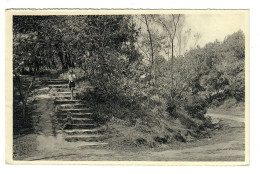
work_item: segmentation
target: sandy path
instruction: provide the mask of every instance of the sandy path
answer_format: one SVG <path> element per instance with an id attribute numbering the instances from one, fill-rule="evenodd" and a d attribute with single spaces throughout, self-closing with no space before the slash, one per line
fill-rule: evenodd
<path id="1" fill-rule="evenodd" d="M 207 114 L 213 118 L 220 119 L 233 126 L 227 130 L 222 130 L 213 135 L 211 139 L 203 139 L 199 141 L 183 144 L 174 147 L 161 147 L 166 150 L 159 149 L 148 149 L 142 150 L 134 149 L 126 151 L 120 150 L 111 150 L 100 147 L 87 147 L 84 142 L 77 142 L 71 143 L 65 141 L 63 135 L 59 133 L 54 134 L 55 131 L 53 127 L 53 114 L 54 108 L 51 107 L 53 104 L 48 94 L 38 96 L 37 111 L 40 115 L 38 127 L 38 134 L 31 134 L 21 137 L 16 140 L 18 142 L 29 143 L 24 145 L 24 149 L 34 143 L 35 147 L 33 146 L 29 153 L 27 153 L 17 159 L 30 161 L 39 160 L 56 160 L 87 161 L 244 161 L 244 155 L 244 120 L 244 116 L 239 116 L 215 114 Z"/>
<path id="2" fill-rule="evenodd" d="M 239 122 L 244 122 L 245 120 L 245 119 L 244 115 L 240 115 L 236 116 L 232 115 L 220 114 L 213 114 L 210 113 L 206 115 L 208 116 L 212 116 L 210 117 L 224 120 L 231 120 Z"/>

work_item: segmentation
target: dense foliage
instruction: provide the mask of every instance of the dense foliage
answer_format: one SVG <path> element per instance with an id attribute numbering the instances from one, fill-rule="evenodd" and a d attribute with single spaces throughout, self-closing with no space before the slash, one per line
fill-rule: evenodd
<path id="1" fill-rule="evenodd" d="M 244 67 L 245 63 L 244 35 L 242 31 L 239 31 L 226 37 L 223 42 L 214 41 L 216 42 L 206 44 L 203 48 L 198 47 L 191 50 L 182 56 L 176 57 L 174 69 L 175 70 L 174 74 L 176 81 L 176 95 L 175 97 L 176 101 L 182 101 L 176 104 L 179 105 L 187 110 L 189 114 L 194 117 L 203 118 L 207 108 L 215 105 L 219 105 L 229 98 L 235 98 L 238 102 L 245 101 L 245 76 L 244 78 L 245 71 Z"/>

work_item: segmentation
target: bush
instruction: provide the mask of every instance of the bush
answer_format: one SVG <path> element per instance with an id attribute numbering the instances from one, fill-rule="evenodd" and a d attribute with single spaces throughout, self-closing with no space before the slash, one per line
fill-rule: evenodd
<path id="1" fill-rule="evenodd" d="M 196 95 L 190 95 L 188 96 L 187 96 L 185 104 L 184 102 L 184 107 L 188 114 L 193 118 L 197 118 L 202 120 L 205 119 L 204 114 L 206 114 L 206 108 L 208 105 L 206 100 L 201 98 L 200 96 Z"/>

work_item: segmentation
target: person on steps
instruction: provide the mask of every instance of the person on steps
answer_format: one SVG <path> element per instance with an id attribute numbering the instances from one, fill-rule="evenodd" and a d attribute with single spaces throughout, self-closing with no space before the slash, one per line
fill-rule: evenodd
<path id="1" fill-rule="evenodd" d="M 71 93 L 71 100 L 73 100 L 73 91 L 75 87 L 75 84 L 76 76 L 73 71 L 72 68 L 69 72 L 68 78 L 69 80 L 69 86 Z"/>

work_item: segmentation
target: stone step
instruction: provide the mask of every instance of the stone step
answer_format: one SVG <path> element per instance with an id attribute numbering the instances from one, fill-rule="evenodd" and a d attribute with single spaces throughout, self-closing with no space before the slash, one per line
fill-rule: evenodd
<path id="1" fill-rule="evenodd" d="M 69 129 L 65 130 L 64 129 L 64 133 L 68 134 L 69 135 L 84 134 L 96 134 L 102 132 L 102 130 L 98 128 L 93 128 L 95 129 L 77 129 L 67 130 Z"/>
<path id="2" fill-rule="evenodd" d="M 59 96 L 54 95 L 56 101 L 57 100 L 70 100 L 71 98 L 71 96 L 70 95 L 64 96 L 63 95 Z M 73 99 L 77 99 L 77 95 L 74 94 L 73 97 Z"/>
<path id="3" fill-rule="evenodd" d="M 72 118 L 72 123 L 75 124 L 93 124 L 94 122 L 94 120 L 89 118 Z"/>
<path id="4" fill-rule="evenodd" d="M 70 90 L 68 86 L 65 88 L 53 88 L 51 89 L 55 89 L 56 92 L 70 92 Z M 74 92 L 77 92 L 77 88 L 74 88 Z"/>
<path id="5" fill-rule="evenodd" d="M 82 117 L 81 118 L 75 117 L 72 116 L 72 120 L 77 121 L 95 121 L 93 119 L 89 117 L 90 118 L 86 118 Z M 58 118 L 64 120 L 65 120 L 68 118 L 66 117 L 64 118 Z M 80 122 L 79 124 L 81 124 Z"/>
<path id="6" fill-rule="evenodd" d="M 98 134 L 96 135 L 94 134 L 90 135 L 84 134 L 86 135 L 72 135 L 65 137 L 65 140 L 71 142 L 80 141 L 84 141 L 91 142 L 101 140 L 104 136 Z"/>
<path id="7" fill-rule="evenodd" d="M 54 81 L 58 82 L 63 81 L 67 81 L 68 83 L 68 80 L 62 79 L 49 79 L 46 81 L 50 82 L 48 81 L 53 81 L 54 83 Z"/>
<path id="8" fill-rule="evenodd" d="M 71 91 L 68 89 L 60 90 L 60 87 L 59 90 L 55 89 L 54 91 L 53 89 L 53 95 L 58 96 L 70 96 L 71 95 Z M 79 93 L 79 91 L 75 90 L 73 92 L 74 96 L 75 94 L 78 95 Z"/>
<path id="9" fill-rule="evenodd" d="M 75 125 L 90 124 L 95 124 L 95 121 L 93 119 L 89 118 L 73 118 L 72 116 L 72 119 L 71 124 Z M 66 117 L 62 118 L 58 118 L 58 121 L 64 125 L 67 119 Z"/>
<path id="10" fill-rule="evenodd" d="M 59 94 L 56 93 L 52 95 L 57 99 L 55 100 L 60 100 L 65 98 L 66 99 L 70 99 L 71 95 L 71 93 L 65 94 Z M 77 93 L 73 93 L 74 98 L 77 99 L 75 97 L 79 95 Z"/>
<path id="11" fill-rule="evenodd" d="M 79 113 L 71 113 L 70 116 L 71 114 L 72 118 L 93 118 L 94 114 L 93 116 L 93 113 L 83 113 L 85 114 Z M 67 113 L 57 113 L 56 116 L 60 119 L 68 118 L 67 117 Z"/>
<path id="12" fill-rule="evenodd" d="M 66 125 L 65 129 L 91 129 L 96 127 L 96 125 L 94 124 L 69 124 L 67 125 Z"/>
<path id="13" fill-rule="evenodd" d="M 67 81 L 48 81 L 46 82 L 50 85 L 56 85 L 67 84 L 67 86 L 69 82 Z"/>
<path id="14" fill-rule="evenodd" d="M 74 103 L 70 104 L 62 104 L 58 106 L 59 110 L 61 108 L 62 109 L 75 108 L 83 108 L 88 106 L 85 104 L 75 104 L 77 103 L 73 104 Z"/>
<path id="15" fill-rule="evenodd" d="M 69 114 L 70 115 L 75 118 L 90 118 L 88 117 L 93 116 L 95 115 L 91 112 L 56 112 L 57 117 L 58 116 L 63 116 L 61 117 L 66 116 L 66 118 Z"/>
<path id="16" fill-rule="evenodd" d="M 68 88 L 68 84 L 51 84 L 53 85 L 48 85 L 49 87 L 54 88 Z"/>
<path id="17" fill-rule="evenodd" d="M 68 84 L 62 85 L 63 84 L 59 84 L 53 85 L 54 84 L 49 84 L 48 86 L 53 88 L 57 90 L 58 92 L 61 91 L 59 92 L 69 91 L 69 87 Z M 84 86 L 84 88 L 89 90 L 92 91 L 96 88 L 93 86 Z M 76 86 L 74 89 L 74 91 L 77 90 L 77 83 Z"/>
<path id="18" fill-rule="evenodd" d="M 71 94 L 71 91 L 58 91 L 60 92 L 56 92 L 55 94 L 66 95 L 67 94 Z M 76 93 L 80 93 L 77 91 L 73 91 L 74 95 Z"/>
<path id="19" fill-rule="evenodd" d="M 109 144 L 108 143 L 100 142 L 85 142 L 87 143 L 78 147 L 84 148 L 87 147 L 96 147 L 97 145 L 97 147 L 101 146 L 105 146 Z"/>
<path id="20" fill-rule="evenodd" d="M 87 113 L 92 109 L 88 108 L 61 108 L 63 109 L 58 109 L 59 112 L 64 112 L 68 113 L 66 112 L 75 113 L 84 113 L 85 114 L 87 110 L 88 112 Z"/>
<path id="21" fill-rule="evenodd" d="M 81 100 L 67 100 L 61 99 L 59 100 L 55 100 L 54 103 L 57 104 L 63 104 L 76 103 L 81 102 Z"/>

